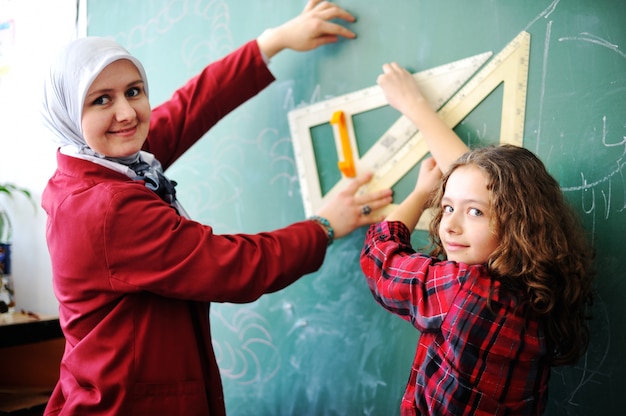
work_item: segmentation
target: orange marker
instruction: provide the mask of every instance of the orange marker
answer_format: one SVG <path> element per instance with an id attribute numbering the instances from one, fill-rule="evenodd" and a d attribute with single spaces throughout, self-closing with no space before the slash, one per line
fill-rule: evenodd
<path id="1" fill-rule="evenodd" d="M 335 111 L 331 118 L 330 123 L 337 126 L 341 143 L 341 147 L 343 155 L 343 159 L 338 162 L 339 170 L 347 177 L 356 177 L 356 171 L 353 156 L 344 113 L 343 111 Z"/>

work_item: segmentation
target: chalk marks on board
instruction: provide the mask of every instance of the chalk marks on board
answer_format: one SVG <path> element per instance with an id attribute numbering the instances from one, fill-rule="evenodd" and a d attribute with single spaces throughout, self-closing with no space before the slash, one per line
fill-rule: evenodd
<path id="1" fill-rule="evenodd" d="M 324 264 L 316 276 L 299 282 L 299 289 L 286 288 L 279 297 L 272 295 L 262 298 L 250 305 L 215 305 L 211 308 L 213 329 L 220 334 L 212 340 L 228 396 L 227 407 L 235 414 L 249 414 L 252 402 L 258 414 L 297 415 L 333 415 L 354 414 L 369 415 L 390 414 L 383 409 L 397 408 L 418 335 L 408 323 L 392 315 L 377 310 L 367 287 L 362 284 L 362 276 L 355 264 L 358 260 L 359 246 L 354 242 L 361 241 L 362 236 L 354 236 L 353 241 L 340 240 L 332 249 L 338 261 Z M 402 341 L 402 353 L 386 354 L 390 336 Z M 336 388 L 347 385 L 351 388 Z"/>
<path id="2" fill-rule="evenodd" d="M 320 84 L 316 84 L 311 95 L 311 97 L 308 101 L 300 101 L 297 105 L 295 104 L 294 91 L 293 87 L 288 88 L 283 101 L 283 110 L 287 113 L 292 110 L 296 108 L 305 107 L 315 103 L 321 101 L 321 88 Z"/>
<path id="3" fill-rule="evenodd" d="M 235 336 L 236 344 L 227 342 L 228 336 L 222 336 L 218 342 L 214 337 L 212 341 L 221 375 L 226 378 L 235 380 L 241 384 L 249 384 L 268 381 L 276 375 L 280 368 L 280 357 L 278 349 L 273 340 L 269 328 L 270 324 L 264 317 L 253 310 L 248 308 L 239 308 L 227 318 L 224 312 L 224 308 L 212 308 L 211 314 L 212 320 L 218 320 L 220 328 Z"/>
<path id="4" fill-rule="evenodd" d="M 611 212 L 622 212 L 626 207 L 626 190 L 624 174 L 624 167 L 626 164 L 626 137 L 624 136 L 613 142 L 607 136 L 607 118 L 605 114 L 601 120 L 602 124 L 601 135 L 601 145 L 607 148 L 615 147 L 624 149 L 620 152 L 616 152 L 617 157 L 613 164 L 607 167 L 609 170 L 604 176 L 594 180 L 589 180 L 585 172 L 580 171 L 580 185 L 566 187 L 562 187 L 562 192 L 567 192 L 582 191 L 581 203 L 581 207 L 584 213 L 588 215 L 592 215 L 593 221 L 593 234 L 595 234 L 595 225 L 596 213 L 600 213 L 601 219 L 605 220 L 609 219 Z M 614 194 L 620 191 L 621 188 L 621 195 L 617 196 L 618 202 L 613 204 Z"/>
<path id="5" fill-rule="evenodd" d="M 582 32 L 577 36 L 570 36 L 558 38 L 560 42 L 567 41 L 579 41 L 588 42 L 602 46 L 607 48 L 615 52 L 626 59 L 626 52 L 619 50 L 619 45 L 610 42 L 596 35 L 586 32 Z"/>
<path id="6" fill-rule="evenodd" d="M 546 79 L 548 58 L 549 54 L 549 48 L 551 33 L 552 22 L 549 21 L 546 28 L 546 33 L 544 42 L 543 61 L 542 69 L 541 73 L 540 96 L 538 106 L 538 120 L 537 135 L 535 153 L 538 154 L 539 146 L 541 142 L 541 133 L 543 122 L 544 107 L 545 97 Z"/>
<path id="7" fill-rule="evenodd" d="M 624 176 L 624 167 L 626 163 L 626 136 L 616 137 L 620 134 L 610 133 L 607 127 L 608 120 L 605 113 L 601 119 L 601 145 L 607 148 L 614 148 L 619 151 L 612 153 L 616 158 L 612 164 L 606 166 L 608 170 L 604 176 L 590 180 L 584 171 L 580 172 L 581 181 L 580 185 L 561 188 L 564 192 L 583 191 L 581 206 L 585 214 L 592 215 L 593 221 L 593 231 L 595 235 L 596 213 L 599 213 L 601 219 L 608 220 L 611 212 L 623 212 L 626 208 L 626 182 Z M 621 57 L 626 59 L 626 52 L 619 49 L 619 45 L 613 43 L 601 37 L 588 32 L 582 32 L 578 35 L 560 37 L 559 42 L 571 41 L 586 42 L 608 49 Z M 614 85 L 611 85 L 612 93 L 616 93 Z M 622 120 L 617 120 L 616 124 L 624 124 Z M 621 189 L 621 194 L 616 197 L 614 193 L 620 193 Z M 616 83 L 609 80 L 610 84 Z M 619 201 L 614 203 L 615 198 Z M 620 93 L 624 93 L 623 89 Z"/>
<path id="8" fill-rule="evenodd" d="M 203 67 L 208 63 L 232 51 L 234 46 L 232 32 L 230 28 L 230 10 L 227 2 L 221 0 L 205 2 L 201 1 L 181 0 L 172 0 L 153 16 L 148 18 L 140 24 L 133 26 L 128 31 L 116 33 L 113 37 L 131 51 L 159 41 L 166 33 L 177 29 L 191 17 L 207 22 L 201 26 L 207 29 L 200 34 L 196 34 L 192 31 L 185 35 L 181 42 L 180 54 L 177 58 L 182 59 L 188 69 L 196 66 Z"/>
<path id="9" fill-rule="evenodd" d="M 602 372 L 600 370 L 606 362 L 609 356 L 611 343 L 610 318 L 606 303 L 602 299 L 600 295 L 596 293 L 594 313 L 594 324 L 592 330 L 592 339 L 587 352 L 579 361 L 574 368 L 577 372 L 576 378 L 571 377 L 572 372 L 562 367 L 556 367 L 552 369 L 554 380 L 558 379 L 562 385 L 567 386 L 567 394 L 563 397 L 555 395 L 551 395 L 550 401 L 554 402 L 560 407 L 573 406 L 575 407 L 580 405 L 578 398 L 579 393 L 587 384 L 600 383 L 599 377 L 611 378 L 611 374 Z"/>
<path id="10" fill-rule="evenodd" d="M 596 210 L 596 190 L 600 185 L 607 184 L 608 190 L 600 189 L 601 202 L 603 203 L 601 214 L 603 219 L 608 219 L 612 209 L 612 202 L 614 190 L 619 188 L 612 186 L 616 180 L 620 185 L 622 189 L 621 202 L 614 207 L 617 212 L 622 212 L 626 207 L 626 189 L 623 170 L 626 163 L 624 157 L 626 154 L 626 135 L 615 139 L 615 133 L 610 138 L 607 127 L 607 115 L 602 115 L 601 144 L 607 148 L 622 148 L 622 151 L 613 153 L 619 158 L 612 165 L 607 167 L 611 170 L 602 178 L 590 181 L 585 177 L 585 173 L 581 171 L 581 185 L 571 187 L 563 188 L 564 192 L 581 190 L 586 192 L 590 190 L 592 194 L 591 205 L 583 199 L 583 209 L 586 214 L 593 214 Z M 578 35 L 560 37 L 558 42 L 571 41 L 588 42 L 608 49 L 614 52 L 623 58 L 626 58 L 626 53 L 620 50 L 618 45 L 611 42 L 601 37 L 588 32 L 582 32 Z"/>
<path id="11" fill-rule="evenodd" d="M 614 208 L 618 212 L 622 212 L 626 207 L 626 188 L 623 170 L 626 163 L 624 156 L 626 152 L 626 135 L 616 139 L 610 138 L 607 128 L 607 114 L 601 117 L 601 145 L 607 148 L 625 148 L 622 152 L 613 154 L 617 155 L 613 164 L 606 167 L 610 170 L 599 178 L 590 180 L 590 175 L 581 170 L 580 174 L 581 180 L 579 185 L 565 186 L 561 188 L 563 192 L 582 192 L 581 203 L 581 209 L 587 215 L 593 215 L 593 227 L 591 231 L 595 235 L 595 214 L 599 212 L 602 219 L 606 220 Z M 561 0 L 554 0 L 535 18 L 530 21 L 526 28 L 528 29 L 542 18 L 546 19 L 551 18 L 546 24 L 542 61 L 541 85 L 538 106 L 537 138 L 535 151 L 538 153 L 541 137 L 541 130 L 543 122 L 543 107 L 546 90 L 546 80 L 550 50 L 552 29 L 555 22 L 559 22 L 558 7 Z M 558 37 L 558 42 L 587 42 L 610 50 L 622 57 L 626 58 L 626 53 L 620 50 L 618 45 L 587 31 L 583 31 L 578 34 Z M 621 202 L 614 204 L 614 193 L 619 192 L 620 188 L 622 193 L 618 198 Z"/>
<path id="12" fill-rule="evenodd" d="M 189 152 L 185 156 L 185 162 L 176 164 L 170 168 L 169 174 L 174 178 L 197 178 L 199 179 L 181 181 L 178 186 L 181 200 L 187 210 L 195 217 L 201 216 L 215 228 L 236 231 L 232 224 L 228 227 L 211 214 L 232 206 L 239 200 L 245 189 L 245 180 L 239 167 L 245 164 L 245 155 L 240 146 L 228 140 L 214 140 L 210 145 L 212 150 L 208 152 Z"/>
<path id="13" fill-rule="evenodd" d="M 188 11 L 187 0 L 172 0 L 158 13 L 141 24 L 131 28 L 126 32 L 122 32 L 115 35 L 114 38 L 129 50 L 140 47 L 158 40 L 160 35 L 167 32 L 178 23 L 186 16 Z"/>
<path id="14" fill-rule="evenodd" d="M 558 5 L 560 2 L 560 0 L 552 0 L 548 6 L 525 26 L 523 30 L 525 31 L 529 31 L 531 26 L 532 26 L 538 21 L 543 18 L 543 19 L 547 19 L 556 9 Z"/>
<path id="15" fill-rule="evenodd" d="M 207 33 L 195 34 L 191 31 L 192 34 L 185 38 L 182 43 L 182 51 L 183 58 L 189 67 L 203 67 L 208 63 L 227 54 L 234 49 L 234 44 L 233 35 L 230 26 L 230 9 L 228 4 L 224 1 L 210 1 L 204 5 L 202 1 L 196 1 L 193 10 L 192 15 L 206 22 Z"/>
<path id="16" fill-rule="evenodd" d="M 203 32 L 202 36 L 189 36 L 197 41 L 192 49 L 208 44 L 215 46 L 208 49 L 231 49 L 233 44 L 232 34 L 229 26 L 230 20 L 230 12 L 228 4 L 224 1 L 211 1 L 205 4 L 201 1 L 194 1 L 194 5 L 190 7 L 191 0 L 171 0 L 160 11 L 140 24 L 132 27 L 126 32 L 117 33 L 114 37 L 129 49 L 139 48 L 149 43 L 157 42 L 162 35 L 170 31 L 187 17 L 191 15 L 207 21 L 206 29 L 212 33 Z"/>
<path id="17" fill-rule="evenodd" d="M 279 139 L 271 145 L 270 152 L 272 170 L 279 165 L 287 165 L 285 169 L 278 168 L 276 174 L 270 178 L 270 184 L 274 185 L 279 179 L 283 179 L 288 183 L 287 193 L 289 197 L 297 196 L 296 194 L 299 188 L 298 178 L 296 172 L 295 159 L 289 154 L 293 154 L 293 150 L 290 137 L 285 137 Z M 286 147 L 286 150 L 281 150 L 282 147 Z"/>
<path id="18" fill-rule="evenodd" d="M 556 90 L 561 85 L 548 83 L 548 79 L 554 79 L 554 70 L 567 71 L 567 65 L 561 65 L 557 57 L 565 51 L 565 43 L 579 42 L 606 49 L 616 54 L 613 61 L 620 67 L 619 61 L 626 56 L 618 45 L 585 29 L 573 34 L 566 33 L 569 28 L 559 9 L 566 8 L 566 3 L 556 0 L 549 2 L 546 8 L 527 24 L 525 31 L 542 21 L 545 26 L 543 42 L 539 41 L 535 44 L 544 46 L 537 56 L 540 62 L 532 64 L 540 81 L 537 100 L 534 105 L 536 113 L 536 154 L 541 146 L 549 145 L 551 150 L 545 158 L 550 159 L 552 151 L 564 143 L 572 153 L 565 162 L 572 164 L 574 174 L 562 180 L 561 190 L 575 201 L 579 197 L 579 211 L 592 223 L 590 231 L 593 236 L 598 236 L 598 231 L 604 227 L 599 222 L 607 222 L 610 217 L 626 210 L 626 181 L 624 175 L 624 168 L 626 164 L 626 136 L 622 133 L 625 126 L 623 114 L 609 109 L 620 107 L 609 104 L 610 100 L 620 101 L 614 97 L 625 92 L 620 83 L 612 79 L 600 78 L 595 85 L 600 85 L 606 79 L 606 90 L 594 89 L 584 96 L 591 108 L 607 108 L 605 113 L 596 114 L 585 112 L 585 129 L 578 128 L 573 132 L 562 130 L 547 143 L 542 136 L 545 109 L 555 103 L 543 103 L 547 96 L 553 101 L 556 93 L 568 98 L 568 106 L 573 102 L 573 93 L 583 93 L 583 89 Z M 574 367 L 555 367 L 551 384 L 558 384 L 559 388 L 551 389 L 550 402 L 565 414 L 575 414 L 586 406 L 586 391 L 591 391 L 590 386 L 603 384 L 615 375 L 616 368 L 608 363 L 615 347 L 611 331 L 612 322 L 609 313 L 609 306 L 602 298 L 600 293 L 595 294 L 590 345 L 586 353 Z M 577 152 L 575 143 L 587 143 L 592 145 L 582 154 Z M 594 162 L 599 155 L 607 155 L 608 159 L 601 166 Z M 573 116 L 565 109 L 562 114 L 563 119 Z M 580 126 L 574 123 L 564 123 L 563 126 Z M 596 80 L 584 79 L 585 83 Z M 578 170 L 580 181 L 575 177 Z M 587 155 L 591 160 L 585 164 Z M 606 105 L 597 105 L 604 100 Z M 568 179 L 576 183 L 565 183 Z M 536 27 L 533 33 L 539 32 Z M 559 33 L 558 37 L 552 33 Z"/>

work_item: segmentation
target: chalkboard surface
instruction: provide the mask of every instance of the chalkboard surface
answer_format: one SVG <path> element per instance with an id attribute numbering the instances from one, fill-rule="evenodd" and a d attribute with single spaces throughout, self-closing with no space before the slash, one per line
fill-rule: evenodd
<path id="1" fill-rule="evenodd" d="M 416 72 L 487 51 L 497 53 L 524 29 L 531 35 L 524 146 L 538 154 L 559 182 L 593 237 L 597 255 L 597 287 L 590 349 L 577 365 L 552 370 L 548 415 L 621 415 L 626 363 L 626 276 L 623 263 L 626 252 L 626 179 L 624 173 L 626 143 L 626 5 L 620 0 L 535 1 L 453 0 L 343 0 L 339 3 L 359 18 L 351 27 L 359 36 L 309 53 L 285 52 L 274 58 L 270 66 L 278 81 L 227 117 L 167 172 L 178 181 L 181 200 L 193 217 L 223 233 L 264 231 L 278 228 L 305 217 L 287 117 L 289 110 L 374 85 L 383 63 L 394 60 Z M 212 305 L 213 335 L 225 389 L 227 409 L 230 415 L 396 415 L 419 334 L 409 325 L 375 305 L 357 265 L 364 229 L 332 245 L 322 269 L 284 290 L 247 305 Z M 148 72 L 152 105 L 156 105 L 205 66 L 271 27 L 300 13 L 304 1 L 240 0 L 89 0 L 88 5 L 88 34 L 113 37 L 143 61 Z M 455 129 L 471 147 L 499 141 L 502 92 L 498 88 Z M 357 127 L 360 143 L 377 138 L 398 114 L 388 108 L 372 117 L 362 116 Z M 402 197 L 415 178 L 415 169 L 396 187 L 397 196 Z M 419 230 L 414 236 L 415 244 L 425 244 L 425 234 Z"/>

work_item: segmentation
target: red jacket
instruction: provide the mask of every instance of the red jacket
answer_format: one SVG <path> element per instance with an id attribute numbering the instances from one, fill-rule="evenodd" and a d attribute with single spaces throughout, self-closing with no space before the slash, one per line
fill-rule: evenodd
<path id="1" fill-rule="evenodd" d="M 45 410 L 47 415 L 224 415 L 225 411 L 220 376 L 212 348 L 208 316 L 208 302 L 251 302 L 266 293 L 282 289 L 303 275 L 317 270 L 324 259 L 327 238 L 321 227 L 308 220 L 277 231 L 252 235 L 215 235 L 210 227 L 182 217 L 141 182 L 97 164 L 58 153 L 58 168 L 44 191 L 42 204 L 48 215 L 47 240 L 51 257 L 55 292 L 60 304 L 60 320 L 67 342 L 60 370 L 60 379 Z M 223 59 L 211 65 L 177 92 L 171 100 L 152 110 L 151 131 L 144 150 L 154 153 L 166 169 L 223 116 L 267 86 L 273 79 L 262 59 L 256 42 L 252 41 Z"/>

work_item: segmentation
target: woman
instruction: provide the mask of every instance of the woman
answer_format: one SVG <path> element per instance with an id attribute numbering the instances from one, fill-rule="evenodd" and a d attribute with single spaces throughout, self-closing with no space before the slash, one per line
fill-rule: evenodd
<path id="1" fill-rule="evenodd" d="M 251 302 L 265 293 L 277 291 L 320 267 L 328 244 L 358 227 L 380 219 L 359 214 L 364 203 L 375 209 L 391 202 L 391 190 L 355 197 L 356 190 L 370 179 L 368 175 L 359 177 L 312 218 L 275 231 L 253 235 L 214 235 L 212 228 L 189 219 L 176 199 L 175 187 L 162 173 L 225 115 L 268 85 L 274 79 L 265 62 L 283 49 L 308 50 L 336 40 L 338 36 L 353 38 L 353 33 L 329 19 L 355 20 L 337 5 L 311 0 L 301 15 L 269 31 L 204 70 L 175 93 L 169 101 L 152 110 L 149 106 L 147 80 L 141 63 L 113 41 L 99 38 L 81 38 L 68 46 L 53 65 L 45 87 L 43 114 L 46 126 L 60 145 L 57 169 L 44 191 L 42 204 L 48 215 L 47 238 L 52 264 L 55 293 L 60 305 L 60 320 L 66 340 L 59 381 L 46 408 L 46 415 L 146 414 L 223 415 L 225 411 L 221 381 L 212 346 L 209 325 L 209 302 Z"/>

